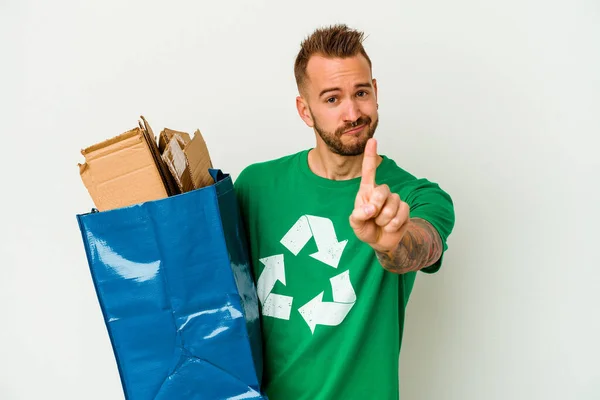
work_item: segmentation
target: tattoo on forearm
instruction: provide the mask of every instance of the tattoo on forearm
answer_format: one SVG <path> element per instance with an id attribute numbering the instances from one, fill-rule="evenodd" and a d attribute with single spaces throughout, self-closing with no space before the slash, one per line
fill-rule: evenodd
<path id="1" fill-rule="evenodd" d="M 404 273 L 419 270 L 433 264 L 438 260 L 442 253 L 442 244 L 439 235 L 433 226 L 428 222 L 422 219 L 416 218 L 412 218 L 405 234 L 401 240 L 396 250 L 388 252 L 376 252 L 378 258 L 383 267 L 388 270 L 395 273 Z"/>

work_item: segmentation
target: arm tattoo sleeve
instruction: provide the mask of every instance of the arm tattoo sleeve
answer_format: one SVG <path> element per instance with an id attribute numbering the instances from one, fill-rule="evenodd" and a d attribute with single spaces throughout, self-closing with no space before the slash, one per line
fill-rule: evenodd
<path id="1" fill-rule="evenodd" d="M 428 222 L 419 218 L 412 218 L 409 223 L 408 229 L 395 250 L 387 252 L 376 252 L 379 261 L 384 268 L 392 272 L 399 274 L 419 270 L 433 264 L 438 260 L 442 253 L 442 244 L 441 239 L 436 229 Z"/>

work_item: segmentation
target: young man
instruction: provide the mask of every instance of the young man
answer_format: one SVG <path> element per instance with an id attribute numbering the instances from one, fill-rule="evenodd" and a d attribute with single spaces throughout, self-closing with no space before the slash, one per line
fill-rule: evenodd
<path id="1" fill-rule="evenodd" d="M 384 155 L 378 155 L 374 135 L 378 122 L 377 83 L 371 74 L 371 62 L 362 45 L 363 34 L 341 24 L 316 31 L 303 42 L 295 64 L 295 75 L 299 92 L 296 103 L 300 118 L 315 131 L 316 146 L 281 158 L 251 165 L 242 171 L 235 184 L 250 246 L 251 259 L 260 302 L 264 352 L 263 387 L 271 400 L 324 399 L 399 399 L 398 362 L 406 306 L 418 270 L 433 274 L 440 268 L 448 237 L 454 226 L 453 200 L 437 184 L 413 176 Z"/>

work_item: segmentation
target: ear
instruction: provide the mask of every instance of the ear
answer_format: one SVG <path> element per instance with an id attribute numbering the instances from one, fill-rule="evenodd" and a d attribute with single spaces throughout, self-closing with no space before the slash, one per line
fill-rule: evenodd
<path id="1" fill-rule="evenodd" d="M 296 99 L 296 106 L 298 113 L 300 117 L 309 127 L 313 127 L 314 123 L 308 106 L 305 99 L 301 96 L 297 96 Z"/>
<path id="2" fill-rule="evenodd" d="M 375 94 L 376 100 L 377 98 L 377 94 L 378 90 L 377 85 L 377 81 L 374 77 L 372 80 L 372 82 Z"/>

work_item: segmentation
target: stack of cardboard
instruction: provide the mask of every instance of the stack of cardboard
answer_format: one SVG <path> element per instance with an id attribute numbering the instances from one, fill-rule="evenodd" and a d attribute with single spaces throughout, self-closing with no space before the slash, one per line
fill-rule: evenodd
<path id="1" fill-rule="evenodd" d="M 158 142 L 145 118 L 141 115 L 139 126 L 117 136 L 81 150 L 86 162 L 79 164 L 80 176 L 98 210 L 104 211 L 159 199 L 201 188 L 215 183 L 209 172 L 212 164 L 206 144 L 199 130 L 195 131 L 192 138 L 188 133 L 164 128 L 159 135 Z"/>

